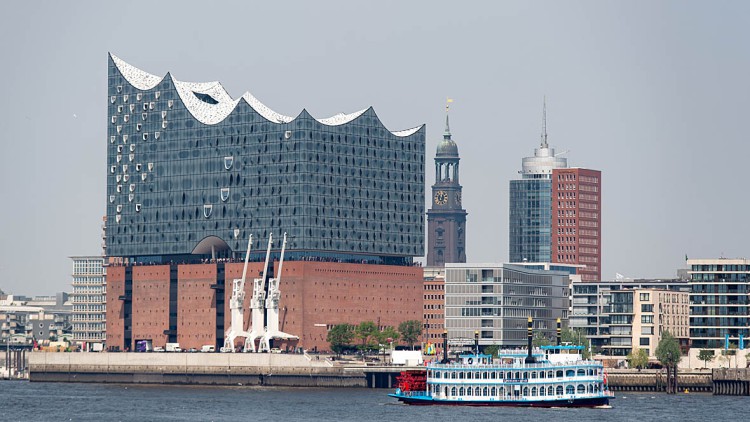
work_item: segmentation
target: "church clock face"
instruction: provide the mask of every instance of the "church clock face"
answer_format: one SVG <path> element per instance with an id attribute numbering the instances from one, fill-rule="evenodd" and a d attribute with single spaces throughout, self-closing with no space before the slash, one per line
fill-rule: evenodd
<path id="1" fill-rule="evenodd" d="M 435 204 L 439 205 L 443 205 L 447 204 L 448 200 L 448 196 L 447 192 L 441 190 L 436 192 L 434 196 L 434 200 Z"/>

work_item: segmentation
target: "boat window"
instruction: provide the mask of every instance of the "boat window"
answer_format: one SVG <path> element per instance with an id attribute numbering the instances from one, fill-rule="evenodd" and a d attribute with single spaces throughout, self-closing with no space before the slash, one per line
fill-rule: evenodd
<path id="1" fill-rule="evenodd" d="M 549 386 L 547 392 L 550 396 L 554 395 L 554 390 L 552 386 Z M 560 393 L 562 393 L 562 387 L 560 387 Z"/>
<path id="2" fill-rule="evenodd" d="M 483 372 L 482 374 L 482 378 L 484 379 L 488 379 L 489 378 L 489 374 L 487 372 Z"/>
<path id="3" fill-rule="evenodd" d="M 451 377 L 452 379 L 456 379 L 457 376 L 455 371 L 452 371 L 451 373 Z"/>
<path id="4" fill-rule="evenodd" d="M 474 372 L 473 377 L 475 379 L 480 379 L 481 377 L 481 376 L 480 372 Z"/>
<path id="5" fill-rule="evenodd" d="M 537 387 L 532 387 L 531 392 L 531 396 L 537 396 Z"/>
<path id="6" fill-rule="evenodd" d="M 522 379 L 528 379 L 529 377 L 528 372 L 524 372 L 523 375 Z"/>
<path id="7" fill-rule="evenodd" d="M 531 372 L 531 377 L 532 379 L 536 379 L 537 377 L 537 372 L 533 371 L 535 372 Z"/>
<path id="8" fill-rule="evenodd" d="M 475 387 L 474 391 L 474 395 L 476 396 L 480 396 L 480 387 Z"/>
<path id="9" fill-rule="evenodd" d="M 456 387 L 452 387 L 451 392 L 451 396 L 455 396 L 457 395 L 457 391 Z M 447 387 L 446 388 L 447 390 Z"/>
<path id="10" fill-rule="evenodd" d="M 459 390 L 459 396 L 463 396 L 464 394 L 464 387 L 461 387 Z"/>
<path id="11" fill-rule="evenodd" d="M 568 385 L 566 388 L 566 394 L 567 394 L 571 395 L 575 393 L 575 387 L 572 385 Z"/>
<path id="12" fill-rule="evenodd" d="M 540 387 L 539 392 L 539 396 L 545 396 L 546 394 L 545 395 L 546 391 L 544 386 Z"/>
<path id="13" fill-rule="evenodd" d="M 491 396 L 493 396 L 493 397 L 497 395 L 497 391 L 496 387 L 492 387 L 491 390 Z"/>
<path id="14" fill-rule="evenodd" d="M 566 377 L 574 377 L 575 375 L 575 371 L 572 369 L 570 369 L 566 371 Z"/>
<path id="15" fill-rule="evenodd" d="M 577 374 L 577 376 L 584 376 L 586 375 L 586 371 L 583 369 L 578 369 Z"/>
<path id="16" fill-rule="evenodd" d="M 549 378 L 554 378 L 553 371 L 548 371 L 547 376 Z"/>
<path id="17" fill-rule="evenodd" d="M 458 374 L 458 378 L 460 379 L 464 379 L 464 372 L 459 372 Z"/>
<path id="18" fill-rule="evenodd" d="M 594 374 L 594 373 L 593 369 L 589 369 L 588 371 L 588 375 L 591 376 L 595 375 Z"/>
<path id="19" fill-rule="evenodd" d="M 515 379 L 519 379 L 521 378 L 520 376 L 520 372 L 516 372 L 515 375 Z"/>
<path id="20" fill-rule="evenodd" d="M 593 393 L 594 388 L 592 384 L 589 384 L 588 388 L 588 392 L 591 393 Z"/>
<path id="21" fill-rule="evenodd" d="M 529 389 L 528 387 L 524 387 L 523 390 L 523 396 L 529 396 Z"/>
<path id="22" fill-rule="evenodd" d="M 577 393 L 582 394 L 586 392 L 586 388 L 585 385 L 581 384 L 579 384 L 577 388 Z"/>
<path id="23" fill-rule="evenodd" d="M 556 370 L 556 377 L 558 378 L 562 378 L 563 376 L 563 372 L 562 370 L 558 370 L 557 372 Z"/>
<path id="24" fill-rule="evenodd" d="M 564 390 L 562 386 L 557 386 L 556 390 L 556 394 L 559 396 L 563 395 Z"/>
<path id="25" fill-rule="evenodd" d="M 498 391 L 499 396 L 504 397 L 505 395 L 505 388 L 503 387 L 501 387 Z"/>

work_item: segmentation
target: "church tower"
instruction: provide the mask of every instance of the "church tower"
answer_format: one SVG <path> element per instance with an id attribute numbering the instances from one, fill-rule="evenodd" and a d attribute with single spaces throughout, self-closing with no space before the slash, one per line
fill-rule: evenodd
<path id="1" fill-rule="evenodd" d="M 446 105 L 446 121 L 444 139 L 438 144 L 435 160 L 435 182 L 432 186 L 431 207 L 427 212 L 428 236 L 427 266 L 442 266 L 446 263 L 466 263 L 465 245 L 466 221 L 467 212 L 462 208 L 462 188 L 459 182 L 459 157 L 457 144 L 451 139 L 451 134 L 449 126 L 448 108 Z"/>

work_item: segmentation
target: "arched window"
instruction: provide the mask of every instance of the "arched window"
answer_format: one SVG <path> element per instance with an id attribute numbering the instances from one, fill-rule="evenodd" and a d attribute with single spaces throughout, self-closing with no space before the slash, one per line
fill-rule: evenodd
<path id="1" fill-rule="evenodd" d="M 549 386 L 547 390 L 547 395 L 551 396 L 554 395 L 554 390 L 552 386 Z"/>
<path id="2" fill-rule="evenodd" d="M 459 390 L 459 396 L 463 396 L 464 394 L 464 389 L 462 386 Z"/>
<path id="3" fill-rule="evenodd" d="M 586 375 L 586 371 L 583 369 L 578 369 L 577 374 L 577 376 L 584 376 Z"/>
<path id="4" fill-rule="evenodd" d="M 484 387 L 483 390 L 482 396 L 483 394 L 483 396 L 487 396 L 489 395 L 489 391 L 488 387 Z"/>
<path id="5" fill-rule="evenodd" d="M 566 394 L 567 394 L 571 395 L 575 393 L 575 387 L 572 385 L 568 385 L 566 388 Z"/>
<path id="6" fill-rule="evenodd" d="M 492 387 L 491 390 L 491 396 L 495 397 L 497 395 L 497 391 L 496 387 Z"/>
<path id="7" fill-rule="evenodd" d="M 523 375 L 522 379 L 528 379 L 529 377 L 528 372 L 524 372 Z"/>
<path id="8" fill-rule="evenodd" d="M 505 395 L 505 389 L 506 388 L 503 387 L 499 388 L 498 393 L 498 394 L 500 397 L 504 397 Z"/>
<path id="9" fill-rule="evenodd" d="M 540 386 L 539 392 L 539 396 L 545 396 L 546 394 L 546 390 L 544 386 L 542 386 L 541 388 Z"/>
<path id="10" fill-rule="evenodd" d="M 475 387 L 474 391 L 474 395 L 476 396 L 480 396 L 481 394 L 480 389 L 479 387 Z"/>
<path id="11" fill-rule="evenodd" d="M 531 379 L 536 379 L 537 377 L 537 372 L 535 371 L 533 372 L 531 372 Z"/>
<path id="12" fill-rule="evenodd" d="M 566 371 L 566 377 L 574 377 L 575 375 L 575 371 L 572 369 L 570 369 Z"/>
<path id="13" fill-rule="evenodd" d="M 457 395 L 457 391 L 456 387 L 452 387 L 451 392 L 451 396 L 455 397 Z M 446 388 L 447 390 L 447 387 Z"/>
<path id="14" fill-rule="evenodd" d="M 552 371 L 548 371 L 547 376 L 547 378 L 554 378 L 554 372 Z"/>
<path id="15" fill-rule="evenodd" d="M 562 386 L 557 386 L 556 390 L 556 394 L 559 396 L 563 395 L 564 390 Z"/>
<path id="16" fill-rule="evenodd" d="M 455 371 L 452 371 L 451 373 L 451 377 L 452 379 L 456 379 L 457 376 Z"/>
<path id="17" fill-rule="evenodd" d="M 589 384 L 588 387 L 588 391 L 589 393 L 593 393 L 594 392 L 594 388 L 592 384 Z"/>
<path id="18" fill-rule="evenodd" d="M 484 379 L 488 379 L 489 375 L 487 372 L 482 372 L 482 378 Z"/>
<path id="19" fill-rule="evenodd" d="M 531 396 L 537 396 L 537 387 L 532 387 L 531 392 Z"/>
<path id="20" fill-rule="evenodd" d="M 471 387 L 468 387 L 466 391 L 466 395 L 469 396 L 471 396 L 473 392 Z"/>
<path id="21" fill-rule="evenodd" d="M 577 387 L 577 393 L 582 394 L 586 393 L 586 389 L 585 385 L 581 384 L 580 383 Z"/>
<path id="22" fill-rule="evenodd" d="M 496 377 L 497 373 L 495 372 L 490 372 L 490 379 L 496 379 Z"/>
<path id="23" fill-rule="evenodd" d="M 561 370 L 557 370 L 556 373 L 556 377 L 558 378 L 562 378 L 563 376 L 563 371 Z"/>
<path id="24" fill-rule="evenodd" d="M 529 389 L 528 387 L 524 387 L 522 391 L 523 391 L 523 396 L 529 396 Z"/>

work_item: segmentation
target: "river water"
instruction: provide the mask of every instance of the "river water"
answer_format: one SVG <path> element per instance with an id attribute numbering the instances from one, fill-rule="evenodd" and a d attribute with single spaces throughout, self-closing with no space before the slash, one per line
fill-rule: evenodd
<path id="1" fill-rule="evenodd" d="M 319 389 L 240 387 L 159 386 L 95 384 L 34 383 L 20 381 L 0 381 L 0 420 L 5 421 L 268 421 L 276 422 L 295 421 L 403 421 L 407 422 L 464 421 L 539 421 L 543 422 L 560 421 L 570 422 L 593 421 L 727 421 L 746 420 L 750 397 L 713 396 L 708 394 L 688 394 L 670 395 L 651 393 L 620 393 L 610 409 L 551 409 L 487 408 L 402 405 L 387 396 L 389 390 L 357 389 Z"/>

